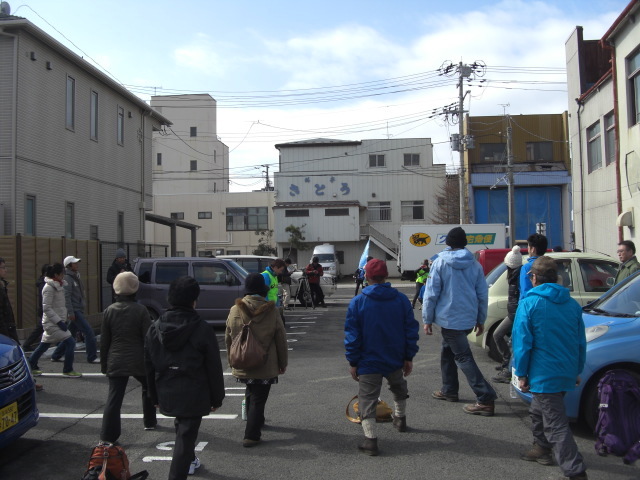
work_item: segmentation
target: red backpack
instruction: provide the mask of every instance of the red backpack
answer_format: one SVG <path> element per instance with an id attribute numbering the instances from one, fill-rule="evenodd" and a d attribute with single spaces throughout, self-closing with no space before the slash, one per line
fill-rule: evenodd
<path id="1" fill-rule="evenodd" d="M 88 464 L 87 470 L 81 480 L 145 480 L 149 473 L 145 470 L 132 476 L 129 469 L 129 460 L 123 448 L 106 442 L 101 442 L 93 448 Z"/>

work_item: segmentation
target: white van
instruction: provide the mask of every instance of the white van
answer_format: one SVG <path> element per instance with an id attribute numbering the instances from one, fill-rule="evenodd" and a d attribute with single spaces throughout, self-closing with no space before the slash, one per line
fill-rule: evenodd
<path id="1" fill-rule="evenodd" d="M 310 262 L 311 264 L 313 257 L 317 256 L 320 264 L 321 264 L 325 273 L 335 276 L 337 279 L 341 277 L 340 270 L 340 263 L 336 253 L 335 246 L 331 244 L 325 243 L 315 247 Z"/>

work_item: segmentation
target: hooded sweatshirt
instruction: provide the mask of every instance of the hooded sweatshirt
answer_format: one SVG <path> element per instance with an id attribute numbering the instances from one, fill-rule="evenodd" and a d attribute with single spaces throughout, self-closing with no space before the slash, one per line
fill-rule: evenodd
<path id="1" fill-rule="evenodd" d="M 412 361 L 418 351 L 419 325 L 414 317 L 412 305 L 406 295 L 391 287 L 390 283 L 367 285 L 360 294 L 352 299 L 348 308 L 345 324 L 345 338 L 346 358 L 350 365 L 357 367 L 358 374 L 381 374 L 385 376 L 403 367 L 405 361 Z"/>
<path id="2" fill-rule="evenodd" d="M 155 404 L 160 405 L 161 414 L 176 417 L 194 417 L 208 415 L 212 407 L 219 408 L 225 396 L 223 374 L 219 348 L 214 330 L 202 319 L 194 309 L 187 307 L 172 307 L 150 326 L 145 339 L 145 364 L 150 395 Z"/>
<path id="3" fill-rule="evenodd" d="M 576 379 L 583 369 L 586 356 L 586 345 L 585 328 L 582 318 L 582 311 L 578 302 L 570 297 L 569 289 L 554 283 L 545 283 L 531 289 L 519 303 L 512 332 L 513 358 L 516 376 L 528 377 L 531 391 L 537 393 L 557 393 L 575 389 Z"/>
<path id="4" fill-rule="evenodd" d="M 436 324 L 443 328 L 455 330 L 472 330 L 477 323 L 484 324 L 487 315 L 488 301 L 488 289 L 481 266 L 470 251 L 465 248 L 454 250 L 449 247 L 438 255 L 431 268 L 429 277 L 426 283 L 424 296 L 422 318 L 424 324 Z"/>

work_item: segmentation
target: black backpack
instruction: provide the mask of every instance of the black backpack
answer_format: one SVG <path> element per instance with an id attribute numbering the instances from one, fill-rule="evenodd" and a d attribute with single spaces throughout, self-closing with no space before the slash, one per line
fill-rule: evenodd
<path id="1" fill-rule="evenodd" d="M 607 372 L 598 384 L 598 389 L 600 402 L 598 420 L 595 431 L 597 439 L 595 445 L 596 452 L 601 455 L 613 454 L 617 456 L 622 456 L 625 464 L 633 464 L 640 456 L 640 386 L 636 377 L 625 370 L 617 369 Z"/>

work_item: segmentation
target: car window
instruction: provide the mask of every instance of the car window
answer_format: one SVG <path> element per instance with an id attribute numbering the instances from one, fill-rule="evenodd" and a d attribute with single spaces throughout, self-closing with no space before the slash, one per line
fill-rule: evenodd
<path id="1" fill-rule="evenodd" d="M 602 301 L 597 305 L 598 309 L 614 315 L 625 315 L 640 316 L 640 283 L 638 274 L 635 278 L 622 285 L 612 294 L 602 298 Z"/>
<path id="2" fill-rule="evenodd" d="M 492 271 L 487 274 L 485 278 L 487 283 L 487 287 L 491 287 L 506 270 L 508 268 L 504 262 L 495 267 Z"/>
<path id="3" fill-rule="evenodd" d="M 571 262 L 570 258 L 565 260 L 555 260 L 556 264 L 558 268 L 558 279 L 557 283 L 565 287 L 571 291 L 575 290 L 574 289 L 574 284 L 571 271 Z"/>
<path id="4" fill-rule="evenodd" d="M 608 278 L 615 277 L 618 266 L 613 262 L 590 260 L 578 260 L 582 277 L 585 291 L 590 292 L 606 292 L 609 288 L 607 281 Z"/>
<path id="5" fill-rule="evenodd" d="M 159 262 L 156 265 L 156 284 L 169 284 L 175 279 L 189 274 L 188 269 L 188 262 L 167 262 L 163 263 Z"/>
<path id="6" fill-rule="evenodd" d="M 153 265 L 153 262 L 142 262 L 139 267 L 138 274 L 139 281 L 147 284 L 151 282 L 151 277 Z"/>
<path id="7" fill-rule="evenodd" d="M 236 259 L 236 263 L 240 264 L 243 268 L 249 272 L 257 273 L 261 273 L 259 259 L 255 258 L 248 259 L 244 258 L 242 259 Z"/>
<path id="8" fill-rule="evenodd" d="M 332 253 L 327 253 L 325 254 L 316 254 L 316 255 L 319 259 L 319 263 L 324 263 L 335 262 L 335 255 Z"/>
<path id="9" fill-rule="evenodd" d="M 224 285 L 228 271 L 224 265 L 216 264 L 205 262 L 193 262 L 193 269 L 194 277 L 200 285 Z"/>

